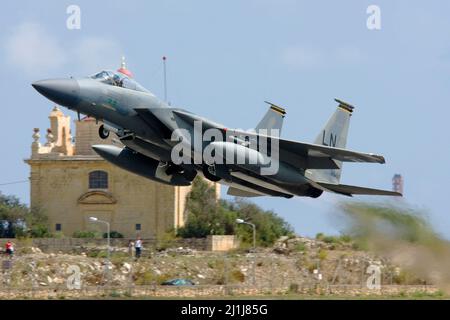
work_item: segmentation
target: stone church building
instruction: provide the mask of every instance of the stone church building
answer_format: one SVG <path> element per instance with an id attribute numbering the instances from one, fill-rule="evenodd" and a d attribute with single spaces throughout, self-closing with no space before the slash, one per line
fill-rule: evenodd
<path id="1" fill-rule="evenodd" d="M 87 117 L 75 122 L 75 136 L 73 140 L 71 128 L 71 119 L 55 106 L 49 115 L 50 127 L 47 131 L 45 144 L 40 144 L 40 129 L 34 129 L 31 158 L 24 160 L 30 166 L 31 206 L 42 208 L 49 219 L 51 232 L 60 232 L 69 237 L 78 231 L 94 230 L 105 232 L 105 225 L 90 222 L 88 217 L 96 217 L 100 220 L 109 221 L 112 231 L 119 232 L 129 239 L 138 236 L 145 238 L 156 238 L 171 229 L 183 226 L 185 219 L 185 199 L 191 187 L 167 186 L 125 171 L 103 160 L 91 149 L 91 145 L 101 143 L 118 144 L 110 139 L 101 141 L 98 135 L 99 123 L 94 119 Z M 216 196 L 220 197 L 220 186 L 216 184 Z"/>

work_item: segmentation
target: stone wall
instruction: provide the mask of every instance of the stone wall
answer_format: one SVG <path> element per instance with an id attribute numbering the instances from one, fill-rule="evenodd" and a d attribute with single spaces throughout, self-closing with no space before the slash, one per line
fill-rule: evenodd
<path id="1" fill-rule="evenodd" d="M 227 251 L 238 248 L 239 246 L 239 242 L 236 236 L 232 235 L 213 235 L 207 237 L 207 245 L 208 251 Z"/>
<path id="2" fill-rule="evenodd" d="M 189 298 L 198 297 L 257 296 L 283 296 L 287 294 L 291 295 L 296 294 L 310 297 L 327 295 L 329 297 L 374 297 L 378 296 L 382 297 L 399 296 L 404 297 L 425 296 L 436 297 L 440 296 L 440 291 L 437 287 L 431 286 L 387 286 L 380 290 L 371 290 L 354 286 L 336 286 L 332 289 L 328 288 L 304 287 L 302 291 L 296 292 L 291 292 L 287 287 L 264 287 L 242 286 L 209 285 L 193 286 L 161 286 L 157 285 L 120 287 L 96 286 L 88 287 L 83 287 L 79 290 L 69 290 L 63 285 L 56 287 L 43 287 L 4 290 L 0 290 L 0 299 L 9 299 L 32 298 L 37 299 L 62 298 L 111 297 L 157 297 L 176 298 L 180 297 Z"/>

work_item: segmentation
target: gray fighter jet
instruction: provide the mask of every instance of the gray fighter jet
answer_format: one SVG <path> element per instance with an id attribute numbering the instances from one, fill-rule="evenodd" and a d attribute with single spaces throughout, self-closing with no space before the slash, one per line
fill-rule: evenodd
<path id="1" fill-rule="evenodd" d="M 82 114 L 93 117 L 102 122 L 99 132 L 101 138 L 106 139 L 112 131 L 121 145 L 94 145 L 93 149 L 103 158 L 124 169 L 152 180 L 171 185 L 189 186 L 197 174 L 203 175 L 206 179 L 228 185 L 228 194 L 243 197 L 272 196 L 289 198 L 296 196 L 318 197 L 325 191 L 349 196 L 356 195 L 377 195 L 402 196 L 395 192 L 339 184 L 343 162 L 385 163 L 385 159 L 379 155 L 345 150 L 350 118 L 355 107 L 336 99 L 338 107 L 312 144 L 283 139 L 279 137 L 286 111 L 278 106 L 269 102 L 269 109 L 254 131 L 231 129 L 185 110 L 168 105 L 124 73 L 112 71 L 103 71 L 86 78 L 55 79 L 38 81 L 32 84 L 37 91 L 54 102 Z"/>

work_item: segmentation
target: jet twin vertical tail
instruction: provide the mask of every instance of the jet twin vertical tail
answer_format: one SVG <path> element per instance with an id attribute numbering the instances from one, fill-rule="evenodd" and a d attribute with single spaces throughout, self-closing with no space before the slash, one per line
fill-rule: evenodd
<path id="1" fill-rule="evenodd" d="M 315 140 L 314 144 L 322 145 L 336 148 L 345 149 L 347 141 L 350 120 L 354 107 L 347 103 L 337 99 L 334 100 L 339 103 L 337 109 L 330 118 Z M 339 169 L 331 169 L 321 170 L 313 169 L 307 170 L 309 177 L 315 181 L 334 184 L 339 184 L 341 174 L 342 162 L 340 161 L 334 160 L 338 168 Z"/>
<path id="2" fill-rule="evenodd" d="M 275 129 L 279 130 L 278 134 L 280 135 L 283 124 L 284 116 L 285 118 L 286 113 L 285 109 L 274 104 L 266 101 L 265 102 L 271 106 L 262 119 L 259 123 L 255 128 L 257 132 L 262 129 L 268 130 L 266 134 L 271 135 L 270 130 Z"/>

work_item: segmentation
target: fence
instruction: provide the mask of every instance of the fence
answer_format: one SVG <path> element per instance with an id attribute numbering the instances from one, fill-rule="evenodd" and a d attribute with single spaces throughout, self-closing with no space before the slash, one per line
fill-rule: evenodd
<path id="1" fill-rule="evenodd" d="M 173 287 L 156 285 L 141 285 L 139 286 L 84 286 L 78 290 L 71 290 L 63 286 L 42 288 L 43 287 L 19 288 L 3 288 L 0 292 L 0 299 L 50 299 L 83 298 L 91 297 L 96 298 L 148 298 L 152 297 L 179 298 L 195 298 L 235 296 L 260 297 L 269 297 L 289 295 L 290 294 L 310 296 L 319 295 L 335 295 L 345 297 L 357 297 L 366 296 L 370 297 L 379 296 L 420 296 L 424 295 L 435 296 L 443 295 L 436 287 L 427 285 L 420 286 L 404 285 L 394 285 L 384 286 L 377 290 L 372 290 L 358 286 L 342 285 L 311 286 L 307 285 L 303 286 L 296 292 L 291 291 L 290 288 L 280 287 L 275 288 L 263 286 L 207 285 L 199 285 L 186 287 L 180 286 Z"/>
<path id="2" fill-rule="evenodd" d="M 370 274 L 365 273 L 371 261 L 359 261 L 359 264 L 351 264 L 351 273 L 341 259 L 327 261 L 326 265 L 315 260 L 311 265 L 282 255 L 263 253 L 231 254 L 209 254 L 174 256 L 163 253 L 150 259 L 146 258 L 136 261 L 128 258 L 113 262 L 112 269 L 106 269 L 104 263 L 100 263 L 101 259 L 96 259 L 90 264 L 88 258 L 75 255 L 53 255 L 49 259 L 46 254 L 42 259 L 30 257 L 1 258 L 0 291 L 0 298 L 33 298 L 130 297 L 212 297 L 241 295 L 250 296 L 295 294 L 306 295 L 327 295 L 331 294 L 345 296 L 378 295 L 396 295 L 417 293 L 432 294 L 439 292 L 437 288 L 431 285 L 416 283 L 400 285 L 394 284 L 392 274 L 387 272 L 380 275 L 379 287 L 371 288 L 367 285 Z M 190 286 L 177 286 L 161 285 L 162 281 L 171 278 L 193 278 L 197 284 Z M 68 270 L 74 266 L 79 266 L 79 286 L 74 289 L 74 269 Z M 163 267 L 167 269 L 168 274 L 162 274 Z M 127 270 L 125 264 L 129 265 Z"/>
<path id="3" fill-rule="evenodd" d="M 308 255 L 303 252 L 292 255 L 277 254 L 269 250 L 253 253 L 240 252 L 222 253 L 195 251 L 190 248 L 205 249 L 207 239 L 189 239 L 167 242 L 150 239 L 144 240 L 146 250 L 142 259 L 136 260 L 126 252 L 129 239 L 112 239 L 113 250 L 110 263 L 106 263 L 106 239 L 65 239 L 29 239 L 25 241 L 13 240 L 19 249 L 18 255 L 11 259 L 4 255 L 0 255 L 0 297 L 31 297 L 37 298 L 52 297 L 113 296 L 130 297 L 152 296 L 183 297 L 239 295 L 320 294 L 358 295 L 379 294 L 398 294 L 402 292 L 437 292 L 436 288 L 415 278 L 399 277 L 397 270 L 385 262 L 375 261 L 361 257 L 345 258 L 336 256 L 322 259 L 317 255 Z M 161 286 L 162 282 L 174 278 L 185 278 L 194 280 L 195 286 Z M 38 248 L 45 253 L 29 254 L 32 248 Z M 76 288 L 69 286 L 77 281 L 80 285 Z M 53 254 L 57 252 L 73 254 Z M 169 249 L 161 250 L 164 246 Z"/>
<path id="4" fill-rule="evenodd" d="M 93 247 L 105 249 L 107 244 L 106 239 L 74 238 L 34 238 L 25 240 L 15 239 L 1 239 L 1 243 L 5 243 L 9 240 L 13 242 L 16 246 L 16 250 L 33 247 L 38 248 L 44 252 L 76 252 L 86 248 L 91 248 Z M 170 247 L 177 247 L 190 248 L 196 250 L 208 250 L 208 239 L 206 238 L 174 239 L 164 240 L 152 238 L 150 239 L 142 239 L 145 247 L 150 250 L 163 249 Z M 111 246 L 115 248 L 127 248 L 130 241 L 134 241 L 137 239 L 119 238 L 110 238 Z"/>

